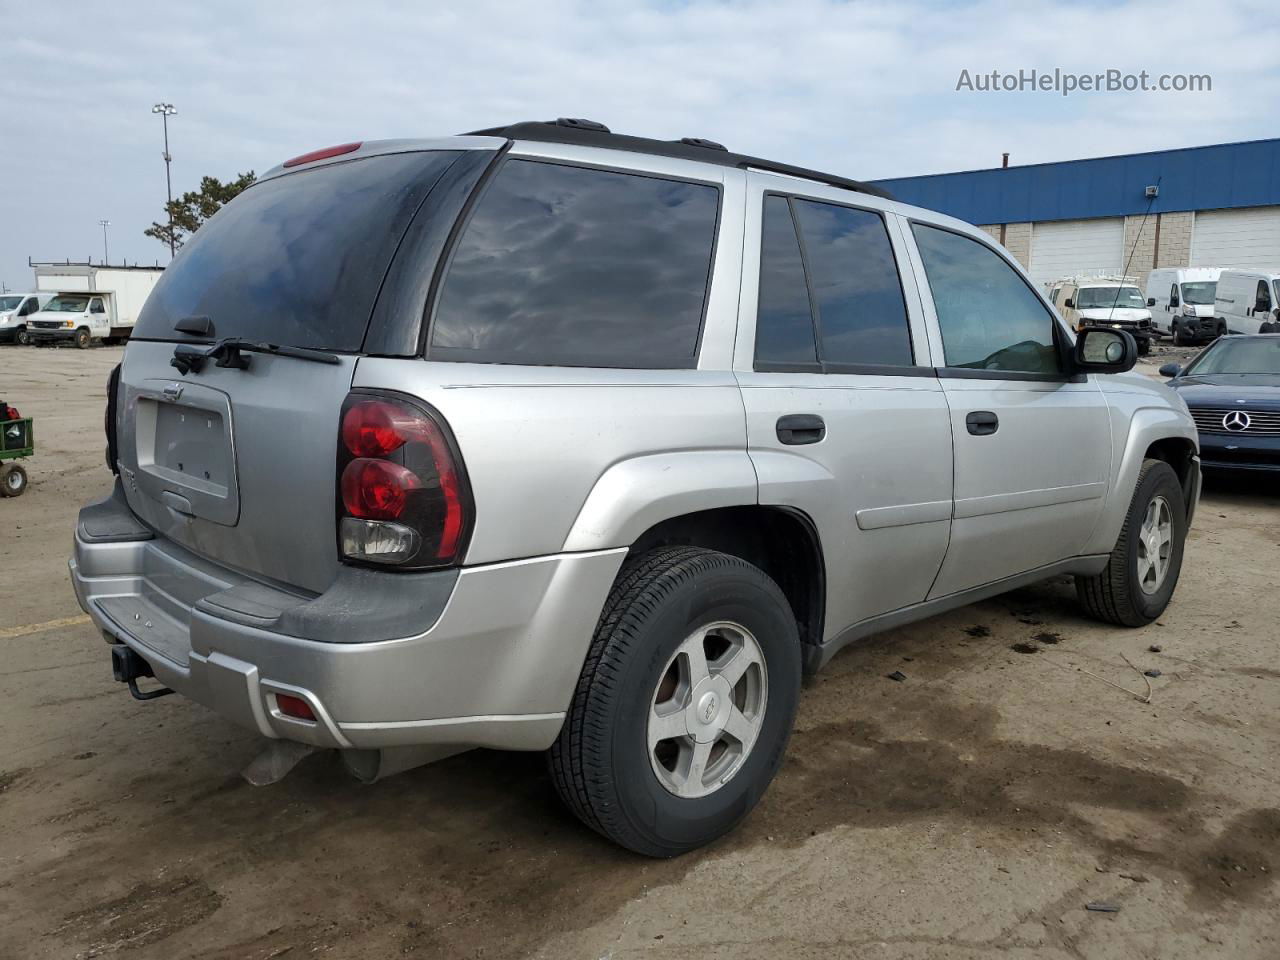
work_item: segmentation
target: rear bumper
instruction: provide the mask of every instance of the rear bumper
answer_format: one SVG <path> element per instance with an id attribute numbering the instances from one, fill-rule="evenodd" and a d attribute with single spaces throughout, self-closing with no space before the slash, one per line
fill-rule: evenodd
<path id="1" fill-rule="evenodd" d="M 537 750 L 549 747 L 559 730 L 603 602 L 626 550 L 558 555 L 422 575 L 407 575 L 345 567 L 327 592 L 302 597 L 244 577 L 201 558 L 142 527 L 118 494 L 82 510 L 69 569 L 78 601 L 109 641 L 127 644 L 150 664 L 158 680 L 229 719 L 266 736 L 337 748 L 375 748 L 420 745 Z M 311 723 L 282 714 L 275 695 L 287 694 L 307 700 L 318 720 Z"/>

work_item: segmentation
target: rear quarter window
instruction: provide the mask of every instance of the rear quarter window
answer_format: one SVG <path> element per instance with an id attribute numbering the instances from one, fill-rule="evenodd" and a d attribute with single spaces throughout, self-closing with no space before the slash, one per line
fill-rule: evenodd
<path id="1" fill-rule="evenodd" d="M 639 174 L 512 158 L 503 165 L 477 204 L 448 267 L 432 324 L 428 355 L 431 359 L 512 364 L 630 368 L 687 368 L 695 366 L 714 249 L 720 194 L 715 186 Z"/>
<path id="2" fill-rule="evenodd" d="M 174 322 L 186 317 L 207 315 L 213 323 L 213 338 L 235 337 L 344 352 L 360 351 L 379 289 L 405 229 L 430 190 L 459 155 L 457 150 L 380 155 L 307 169 L 256 183 L 226 205 L 190 238 L 158 282 L 143 308 L 132 336 L 143 339 L 187 339 L 173 331 Z"/>

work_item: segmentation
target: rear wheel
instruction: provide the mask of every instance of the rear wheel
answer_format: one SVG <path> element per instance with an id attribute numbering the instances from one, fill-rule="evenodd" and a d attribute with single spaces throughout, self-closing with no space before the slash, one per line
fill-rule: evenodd
<path id="1" fill-rule="evenodd" d="M 91 344 L 92 338 L 89 329 L 82 327 L 77 330 L 74 339 L 75 346 L 79 349 L 87 349 Z"/>
<path id="2" fill-rule="evenodd" d="M 781 763 L 799 697 L 800 653 L 796 620 L 781 590 L 763 571 L 736 557 L 699 548 L 681 547 L 658 549 L 630 561 L 619 575 L 605 607 L 559 738 L 549 752 L 550 773 L 563 800 L 584 823 L 620 845 L 649 856 L 671 857 L 703 845 L 731 830 L 758 802 Z"/>
<path id="3" fill-rule="evenodd" d="M 1146 459 L 1141 470 L 1123 528 L 1105 569 L 1094 577 L 1076 577 L 1077 596 L 1094 617 L 1114 624 L 1134 627 L 1148 624 L 1163 613 L 1171 599 L 1180 573 L 1187 528 L 1185 503 L 1182 488 L 1176 473 L 1166 462 Z"/>
<path id="4" fill-rule="evenodd" d="M 7 497 L 16 497 L 21 495 L 27 487 L 28 479 L 24 468 L 18 464 L 12 463 L 0 467 L 0 495 Z"/>

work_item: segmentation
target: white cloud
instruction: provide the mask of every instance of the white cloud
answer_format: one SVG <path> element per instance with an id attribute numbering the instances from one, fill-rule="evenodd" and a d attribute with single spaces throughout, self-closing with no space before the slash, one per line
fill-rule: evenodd
<path id="1" fill-rule="evenodd" d="M 191 188 L 203 173 L 226 177 L 250 168 L 261 171 L 296 153 L 343 140 L 450 133 L 520 119 L 586 115 L 618 130 L 661 137 L 704 135 L 739 150 L 868 179 L 996 165 L 1005 149 L 1022 163 L 1273 136 L 1280 72 L 1273 64 L 1280 32 L 1269 4 L 1223 3 L 1211 15 L 1200 3 L 1145 1 L 1116 6 L 999 0 L 975 3 L 689 2 L 469 2 L 466 6 L 365 0 L 359 4 L 229 2 L 195 5 L 118 0 L 109 6 L 5 4 L 0 177 L 0 279 L 14 287 L 31 282 L 25 259 L 101 256 L 100 217 L 111 219 L 112 259 L 164 259 L 163 248 L 140 231 L 161 213 L 164 190 L 159 123 L 149 106 L 162 98 L 179 106 L 171 127 L 175 192 Z M 1215 86 L 1211 94 L 983 94 L 954 92 L 959 71 L 1031 69 L 1210 72 Z"/>

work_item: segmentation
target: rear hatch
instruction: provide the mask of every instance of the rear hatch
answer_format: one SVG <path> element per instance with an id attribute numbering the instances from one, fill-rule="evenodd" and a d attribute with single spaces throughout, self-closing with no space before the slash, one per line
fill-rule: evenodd
<path id="1" fill-rule="evenodd" d="M 129 506 L 155 531 L 211 561 L 278 584 L 320 593 L 332 582 L 339 565 L 335 528 L 335 466 L 339 419 L 384 281 L 407 231 L 432 208 L 427 199 L 462 154 L 458 151 L 416 151 L 374 155 L 314 166 L 260 181 L 228 204 L 193 235 L 163 275 L 142 310 L 121 370 L 118 464 Z M 218 366 L 212 359 L 183 374 L 171 364 L 177 350 L 203 349 L 228 337 L 322 351 L 333 363 L 269 353 L 242 353 L 248 367 Z"/>

